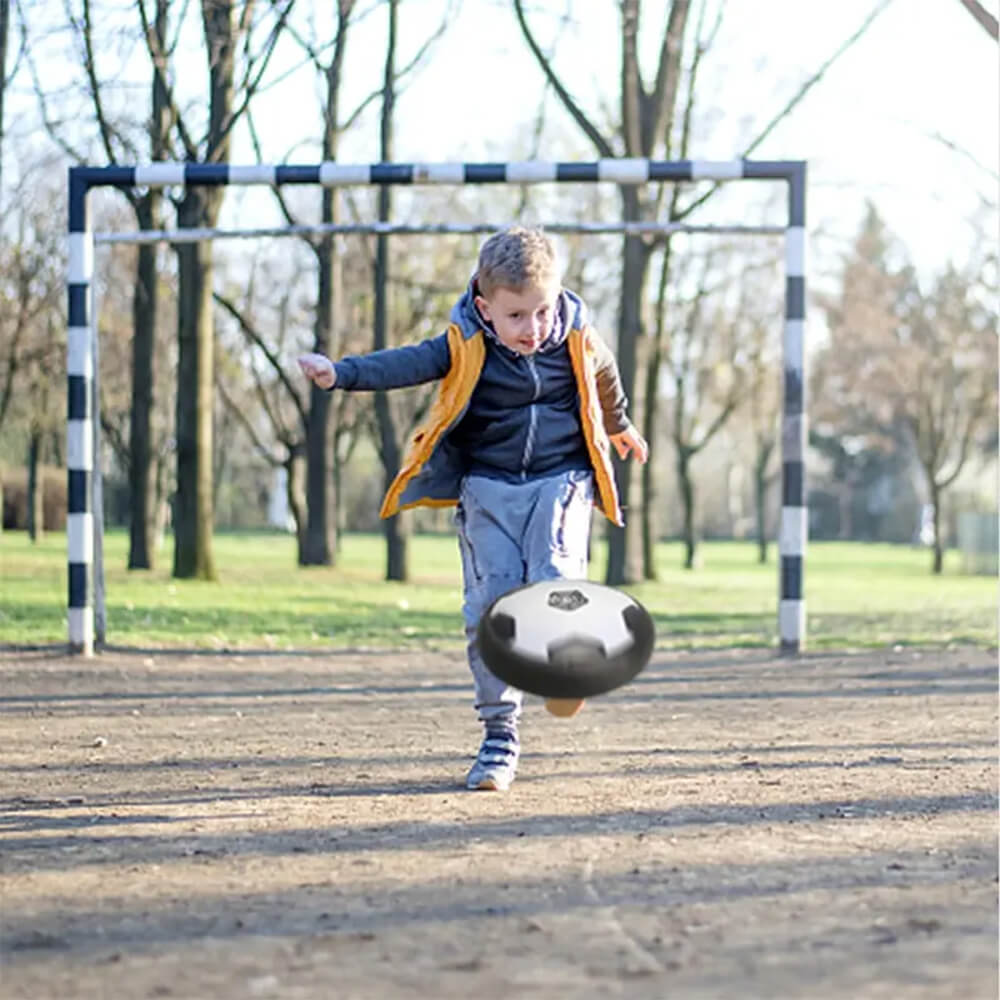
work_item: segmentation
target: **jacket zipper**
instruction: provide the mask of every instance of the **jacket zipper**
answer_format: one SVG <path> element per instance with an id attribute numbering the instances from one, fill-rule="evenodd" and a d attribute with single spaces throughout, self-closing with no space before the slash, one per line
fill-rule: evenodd
<path id="1" fill-rule="evenodd" d="M 541 388 L 541 381 L 536 366 L 535 359 L 532 355 L 524 358 L 534 383 L 533 401 L 529 410 L 529 426 L 522 458 L 521 481 L 527 480 L 527 469 L 533 454 L 535 443 L 537 424 L 537 408 L 535 404 L 540 396 Z"/>

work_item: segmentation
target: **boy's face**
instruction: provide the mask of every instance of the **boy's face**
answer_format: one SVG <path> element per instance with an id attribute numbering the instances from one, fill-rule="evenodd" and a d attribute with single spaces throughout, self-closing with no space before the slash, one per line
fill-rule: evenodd
<path id="1" fill-rule="evenodd" d="M 475 300 L 482 316 L 491 322 L 501 343 L 518 354 L 527 355 L 534 354 L 552 330 L 560 287 L 554 283 L 551 287 L 525 286 L 519 291 L 503 287 L 498 288 L 488 298 L 478 295 Z"/>

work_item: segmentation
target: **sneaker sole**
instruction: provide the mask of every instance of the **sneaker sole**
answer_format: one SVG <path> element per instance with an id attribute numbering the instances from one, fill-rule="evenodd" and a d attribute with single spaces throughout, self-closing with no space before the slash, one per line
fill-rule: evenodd
<path id="1" fill-rule="evenodd" d="M 473 786 L 466 785 L 467 790 L 478 791 L 476 790 L 491 791 L 505 791 L 506 789 L 498 782 L 493 779 L 488 778 L 484 778 L 477 784 Z"/>
<path id="2" fill-rule="evenodd" d="M 554 716 L 562 718 L 566 718 L 573 717 L 581 711 L 585 703 L 583 699 L 572 699 L 550 698 L 545 700 L 545 707 L 548 712 Z"/>

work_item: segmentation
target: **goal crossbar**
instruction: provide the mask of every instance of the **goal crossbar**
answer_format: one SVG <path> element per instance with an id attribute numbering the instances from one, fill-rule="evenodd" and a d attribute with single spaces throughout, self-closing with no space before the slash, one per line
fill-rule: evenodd
<path id="1" fill-rule="evenodd" d="M 205 227 L 167 230 L 147 230 L 132 232 L 94 232 L 94 244 L 129 244 L 134 245 L 156 243 L 185 244 L 215 240 L 320 236 L 325 235 L 468 235 L 494 233 L 510 223 L 411 223 L 370 222 L 366 223 L 339 223 L 231 229 Z M 785 234 L 785 226 L 727 225 L 631 222 L 609 223 L 538 223 L 537 224 L 548 233 L 594 235 L 611 234 L 653 236 L 670 234 L 747 235 L 779 236 Z"/>
<path id="2" fill-rule="evenodd" d="M 88 656 L 94 653 L 94 565 L 100 519 L 94 517 L 95 463 L 98 444 L 95 390 L 96 342 L 92 284 L 96 243 L 193 242 L 211 239 L 331 233 L 480 233 L 502 228 L 478 224 L 407 225 L 374 223 L 233 230 L 194 229 L 127 234 L 93 233 L 88 222 L 88 191 L 105 187 L 134 189 L 232 185 L 300 185 L 339 186 L 583 183 L 607 182 L 626 187 L 656 182 L 722 182 L 757 180 L 785 182 L 787 190 L 787 221 L 784 226 L 700 225 L 631 222 L 546 225 L 550 231 L 643 235 L 677 232 L 753 235 L 785 235 L 785 310 L 783 343 L 782 500 L 779 534 L 778 631 L 781 652 L 795 654 L 803 648 L 807 632 L 803 583 L 808 521 L 805 479 L 806 420 L 804 362 L 806 264 L 805 249 L 806 162 L 802 161 L 665 161 L 636 158 L 617 158 L 586 162 L 515 161 L 503 163 L 350 163 L 286 164 L 166 163 L 70 167 L 68 181 L 67 483 L 68 633 L 70 651 Z"/>

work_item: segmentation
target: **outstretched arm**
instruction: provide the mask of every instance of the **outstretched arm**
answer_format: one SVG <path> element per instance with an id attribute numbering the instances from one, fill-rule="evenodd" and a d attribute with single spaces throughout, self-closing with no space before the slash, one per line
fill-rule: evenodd
<path id="1" fill-rule="evenodd" d="M 446 374 L 450 365 L 450 352 L 447 341 L 447 333 L 417 344 L 382 350 L 364 355 L 346 357 L 334 363 L 322 354 L 309 353 L 299 357 L 299 365 L 305 375 L 321 388 L 330 390 L 335 386 L 347 390 L 384 390 L 420 384 L 441 378 Z"/>

